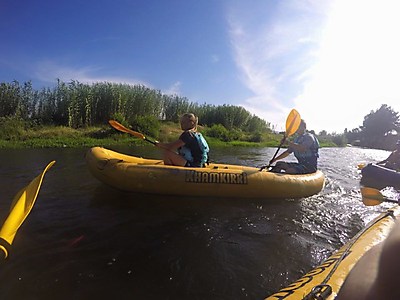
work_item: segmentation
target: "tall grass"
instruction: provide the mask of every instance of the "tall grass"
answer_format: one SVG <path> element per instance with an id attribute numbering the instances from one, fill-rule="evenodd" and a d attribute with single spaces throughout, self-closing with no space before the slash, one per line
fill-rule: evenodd
<path id="1" fill-rule="evenodd" d="M 68 83 L 57 80 L 55 87 L 38 90 L 34 90 L 30 82 L 20 83 L 16 81 L 9 83 L 0 83 L 0 117 L 19 118 L 39 124 L 66 126 L 73 128 L 78 128 L 108 123 L 106 122 L 113 116 L 118 116 L 121 121 L 146 127 L 142 118 L 147 118 L 146 123 L 155 120 L 178 122 L 181 115 L 187 112 L 192 112 L 199 116 L 200 124 L 211 126 L 219 123 L 229 130 L 238 129 L 251 132 L 258 131 L 270 131 L 270 124 L 251 114 L 242 107 L 230 105 L 217 106 L 190 102 L 187 98 L 175 95 L 166 95 L 157 90 L 151 89 L 141 85 L 116 84 L 107 82 L 88 84 L 84 84 L 74 80 Z M 149 127 L 143 130 L 151 130 Z"/>

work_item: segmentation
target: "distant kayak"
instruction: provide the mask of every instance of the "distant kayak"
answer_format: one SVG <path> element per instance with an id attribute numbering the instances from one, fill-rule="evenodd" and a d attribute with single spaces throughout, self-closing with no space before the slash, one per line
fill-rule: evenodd
<path id="1" fill-rule="evenodd" d="M 93 147 L 86 154 L 87 165 L 92 175 L 100 181 L 119 190 L 135 192 L 187 196 L 216 197 L 243 198 L 263 198 L 267 199 L 286 198 L 296 198 L 307 197 L 318 193 L 323 189 L 325 180 L 324 174 L 320 171 L 310 174 L 302 174 L 294 175 L 273 173 L 265 170 L 261 172 L 259 168 L 236 165 L 218 164 L 212 163 L 203 168 L 193 168 L 164 165 L 162 160 L 147 159 L 123 154 L 100 147 Z"/>
<path id="2" fill-rule="evenodd" d="M 400 172 L 396 172 L 395 170 L 390 169 L 374 164 L 369 164 L 361 169 L 362 178 L 360 183 L 365 186 L 380 189 L 387 187 L 393 187 L 400 190 Z"/>
<path id="3" fill-rule="evenodd" d="M 397 205 L 380 215 L 372 221 L 352 239 L 326 260 L 320 265 L 306 274 L 300 279 L 265 299 L 268 300 L 289 300 L 312 299 L 318 299 L 331 300 L 335 299 L 347 276 L 354 266 L 365 253 L 373 247 L 386 239 L 394 225 L 400 214 L 400 207 Z"/>

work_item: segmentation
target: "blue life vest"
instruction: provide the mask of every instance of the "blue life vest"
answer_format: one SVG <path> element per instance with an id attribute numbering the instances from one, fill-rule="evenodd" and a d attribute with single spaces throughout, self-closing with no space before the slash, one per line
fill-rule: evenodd
<path id="1" fill-rule="evenodd" d="M 195 139 L 195 143 L 186 143 L 182 148 L 181 146 L 178 150 L 179 154 L 183 156 L 187 161 L 197 166 L 197 165 L 202 166 L 206 163 L 208 162 L 208 158 L 209 148 L 207 141 L 204 138 L 201 133 L 197 132 L 190 132 L 190 135 L 194 137 Z"/>
<path id="2" fill-rule="evenodd" d="M 295 143 L 300 144 L 304 144 L 304 140 L 310 138 L 314 141 L 307 151 L 302 152 L 298 151 L 293 151 L 296 158 L 298 159 L 299 163 L 308 166 L 317 167 L 317 160 L 319 156 L 318 152 L 320 147 L 318 139 L 312 134 L 308 132 L 298 137 L 294 140 Z"/>

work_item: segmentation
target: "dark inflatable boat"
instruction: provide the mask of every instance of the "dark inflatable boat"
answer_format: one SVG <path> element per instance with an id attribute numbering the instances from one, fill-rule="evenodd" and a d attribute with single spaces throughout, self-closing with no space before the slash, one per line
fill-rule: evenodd
<path id="1" fill-rule="evenodd" d="M 361 180 L 361 185 L 378 189 L 382 189 L 386 187 L 393 187 L 396 189 L 400 189 L 400 172 L 397 172 L 391 169 L 386 168 L 375 164 L 370 163 L 361 170 L 362 177 Z"/>

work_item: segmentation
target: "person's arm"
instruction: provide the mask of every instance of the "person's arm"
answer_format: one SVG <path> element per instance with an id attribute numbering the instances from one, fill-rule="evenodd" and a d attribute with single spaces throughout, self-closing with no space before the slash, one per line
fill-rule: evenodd
<path id="1" fill-rule="evenodd" d="M 270 165 L 271 164 L 288 156 L 291 152 L 288 150 L 286 150 L 274 159 L 270 161 Z"/>
<path id="2" fill-rule="evenodd" d="M 300 152 L 304 152 L 310 147 L 306 147 L 308 146 L 304 144 L 299 144 L 292 142 L 288 142 L 288 147 L 294 151 Z"/>
<path id="3" fill-rule="evenodd" d="M 288 148 L 291 149 L 292 153 L 293 151 L 300 152 L 304 152 L 308 150 L 313 145 L 314 141 L 314 140 L 311 136 L 307 135 L 303 138 L 303 139 L 301 143 L 288 142 Z"/>
<path id="4" fill-rule="evenodd" d="M 169 150 L 175 150 L 179 148 L 180 147 L 184 146 L 186 144 L 181 140 L 179 139 L 173 142 L 167 143 L 163 143 L 159 142 L 155 145 L 158 147 Z"/>

